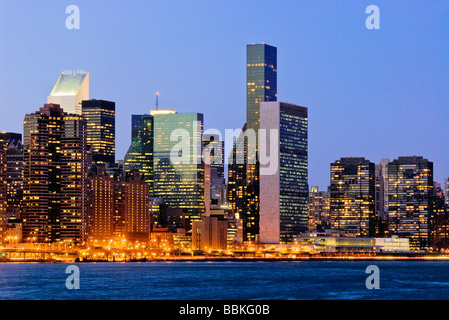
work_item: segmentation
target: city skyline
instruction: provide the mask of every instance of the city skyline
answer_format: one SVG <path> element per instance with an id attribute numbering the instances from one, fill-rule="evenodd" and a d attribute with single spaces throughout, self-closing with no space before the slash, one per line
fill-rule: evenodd
<path id="1" fill-rule="evenodd" d="M 377 164 L 383 158 L 417 155 L 425 157 L 435 164 L 435 180 L 441 182 L 448 176 L 449 151 L 439 147 L 439 140 L 447 137 L 444 120 L 449 112 L 445 106 L 448 96 L 444 86 L 448 79 L 446 53 L 449 46 L 443 31 L 448 24 L 443 19 L 449 10 L 449 4 L 437 1 L 428 6 L 418 3 L 377 1 L 381 11 L 381 30 L 366 30 L 365 23 L 367 2 L 356 6 L 352 0 L 335 4 L 327 0 L 316 3 L 293 1 L 283 5 L 267 3 L 271 10 L 255 7 L 254 2 L 234 3 L 232 10 L 223 4 L 213 4 L 201 1 L 190 6 L 172 2 L 148 4 L 142 1 L 134 1 L 135 6 L 126 6 L 118 2 L 107 6 L 78 1 L 81 13 L 81 30 L 65 29 L 65 4 L 47 0 L 47 5 L 30 4 L 26 7 L 3 0 L 0 4 L 0 37 L 4 43 L 0 52 L 0 71 L 10 76 L 0 79 L 0 106 L 2 113 L 11 105 L 16 110 L 0 120 L 1 131 L 21 133 L 24 114 L 33 112 L 44 103 L 61 71 L 84 69 L 90 73 L 90 98 L 117 102 L 117 159 L 123 159 L 129 145 L 131 114 L 146 114 L 155 104 L 155 92 L 160 92 L 160 108 L 172 108 L 178 111 L 203 113 L 205 128 L 241 128 L 245 117 L 245 44 L 265 42 L 278 48 L 278 101 L 289 101 L 308 106 L 310 115 L 309 183 L 325 191 L 330 182 L 328 164 L 342 157 L 363 157 Z M 147 38 L 141 39 L 130 30 L 148 30 Z M 98 18 L 100 12 L 103 17 L 114 18 L 114 25 Z M 255 27 L 242 30 L 237 27 L 244 23 Z M 120 18 L 123 9 L 126 17 L 134 16 L 134 20 Z M 98 55 L 83 49 L 84 45 L 92 48 Z M 125 79 L 137 79 L 124 87 Z M 60 40 L 57 46 L 49 46 L 54 39 Z M 50 34 L 49 40 L 35 34 Z M 235 10 L 242 12 L 241 16 L 231 15 Z M 288 35 L 281 32 L 289 28 L 293 29 Z M 29 30 L 28 25 L 34 25 L 36 30 Z M 22 15 L 27 17 L 27 23 L 23 22 Z M 15 35 L 8 33 L 11 29 L 16 31 Z M 53 48 L 50 55 L 45 48 Z M 8 46 L 18 50 L 7 51 Z M 211 25 L 210 31 L 202 27 Z"/>

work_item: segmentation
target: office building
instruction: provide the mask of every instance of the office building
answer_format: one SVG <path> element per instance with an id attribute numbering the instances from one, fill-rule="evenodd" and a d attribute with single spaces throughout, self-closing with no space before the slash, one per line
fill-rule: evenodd
<path id="1" fill-rule="evenodd" d="M 115 102 L 113 102 L 102 100 L 87 100 L 82 102 L 82 114 L 86 121 L 87 125 L 87 144 L 92 148 L 92 162 L 98 165 L 103 165 L 107 163 L 111 165 L 115 162 Z"/>
<path id="2" fill-rule="evenodd" d="M 330 211 L 331 227 L 344 233 L 353 236 L 366 237 L 374 235 L 375 200 L 375 164 L 364 158 L 342 158 L 331 164 L 330 206 Z"/>
<path id="3" fill-rule="evenodd" d="M 143 181 L 138 170 L 132 170 L 127 176 L 126 181 L 121 184 L 121 190 L 123 205 L 121 206 L 124 210 L 122 214 L 124 223 L 124 234 L 126 239 L 130 241 L 140 241 L 149 242 L 150 223 L 149 202 L 149 185 Z"/>
<path id="4" fill-rule="evenodd" d="M 47 99 L 47 104 L 58 104 L 67 114 L 76 114 L 81 115 L 82 111 L 82 101 L 89 100 L 89 74 L 85 71 L 81 70 L 79 71 L 65 71 L 61 73 L 53 89 Z"/>
<path id="5" fill-rule="evenodd" d="M 319 188 L 315 186 L 312 186 L 308 198 L 308 210 L 309 222 L 308 226 L 309 230 L 324 230 L 330 228 L 330 193 L 327 191 L 319 191 Z"/>
<path id="6" fill-rule="evenodd" d="M 203 154 L 207 154 L 209 158 L 209 163 L 210 195 L 211 206 L 222 206 L 227 204 L 227 191 L 226 180 L 224 174 L 224 141 L 221 141 L 219 135 L 211 134 L 205 134 L 203 137 Z"/>
<path id="7" fill-rule="evenodd" d="M 131 137 L 132 141 L 124 160 L 125 168 L 126 172 L 129 172 L 133 169 L 139 170 L 144 180 L 150 187 L 150 194 L 153 194 L 154 180 L 153 172 L 154 168 L 153 163 L 153 128 L 154 120 L 152 115 L 132 115 L 132 130 Z"/>
<path id="8" fill-rule="evenodd" d="M 199 219 L 201 215 L 205 211 L 204 196 L 204 167 L 201 160 L 202 150 L 203 115 L 198 113 L 178 113 L 173 110 L 152 110 L 149 115 L 133 116 L 133 123 L 132 144 L 125 159 L 125 165 L 128 170 L 135 168 L 142 172 L 144 179 L 150 186 L 150 196 L 162 199 L 164 203 L 174 207 L 182 208 L 191 220 Z M 175 154 L 171 152 L 176 148 L 180 150 Z"/>
<path id="9" fill-rule="evenodd" d="M 266 147 L 259 145 L 260 157 L 260 243 L 290 243 L 308 228 L 308 211 L 307 207 L 308 197 L 308 108 L 282 102 L 261 102 L 260 107 L 260 124 L 261 134 L 266 131 Z M 264 160 L 268 155 L 268 161 Z"/>
<path id="10" fill-rule="evenodd" d="M 227 193 L 228 197 L 228 208 L 234 210 L 241 218 L 245 217 L 246 211 L 246 203 L 245 198 L 247 185 L 246 172 L 246 146 L 245 139 L 246 124 L 245 124 L 235 142 L 233 146 L 232 152 L 229 156 L 228 161 L 228 189 Z M 249 229 L 254 221 L 252 222 L 247 219 L 244 219 L 246 221 L 245 234 L 245 240 L 250 237 L 251 233 Z"/>
<path id="11" fill-rule="evenodd" d="M 5 138 L 0 134 L 0 244 L 4 243 L 4 240 L 6 236 L 7 209 L 7 160 L 6 161 L 7 153 L 7 142 Z"/>
<path id="12" fill-rule="evenodd" d="M 389 163 L 389 231 L 390 235 L 396 235 L 402 238 L 409 238 L 410 242 L 410 247 L 415 250 L 426 250 L 431 246 L 430 227 L 430 220 L 433 210 L 432 206 L 433 190 L 433 163 L 419 156 L 412 156 L 408 157 L 400 157 Z"/>
<path id="13" fill-rule="evenodd" d="M 69 244 L 82 244 L 86 239 L 87 184 L 86 139 L 86 123 L 82 116 L 64 112 L 60 106 L 55 104 L 46 104 L 37 112 L 25 115 L 24 126 L 24 157 L 23 164 L 24 168 L 23 179 L 23 240 L 29 242 L 65 242 Z"/>
<path id="14" fill-rule="evenodd" d="M 252 243 L 259 241 L 259 221 L 260 217 L 259 206 L 260 183 L 259 182 L 259 160 L 257 154 L 258 132 L 260 125 L 260 102 L 271 102 L 277 100 L 277 48 L 266 44 L 253 44 L 247 46 L 247 87 L 246 122 L 245 129 L 242 133 L 242 140 L 245 144 L 244 149 L 244 174 L 236 172 L 242 168 L 236 167 L 232 168 L 232 173 L 238 178 L 244 178 L 244 181 L 238 182 L 231 187 L 237 187 L 238 192 L 243 192 L 243 199 L 239 200 L 235 200 L 232 189 L 229 193 L 230 201 L 236 201 L 235 207 L 241 207 L 240 215 L 244 222 L 244 241 Z M 237 156 L 240 150 L 232 156 Z"/>
<path id="15" fill-rule="evenodd" d="M 87 222 L 88 230 L 88 240 L 92 242 L 99 241 L 110 240 L 114 240 L 114 225 L 115 203 L 115 187 L 114 182 L 107 173 L 104 167 L 99 167 L 93 166 L 89 173 L 88 194 L 88 218 Z"/>
<path id="16" fill-rule="evenodd" d="M 247 127 L 256 131 L 259 129 L 260 119 L 260 103 L 268 101 L 277 101 L 277 48 L 266 44 L 252 44 L 247 46 Z"/>
<path id="17" fill-rule="evenodd" d="M 22 135 L 18 133 L 4 132 L 0 132 L 0 140 L 3 147 L 6 145 L 6 192 L 7 206 L 6 218 L 21 218 L 21 211 L 20 213 L 23 192 L 22 188 L 23 182 L 23 152 Z"/>

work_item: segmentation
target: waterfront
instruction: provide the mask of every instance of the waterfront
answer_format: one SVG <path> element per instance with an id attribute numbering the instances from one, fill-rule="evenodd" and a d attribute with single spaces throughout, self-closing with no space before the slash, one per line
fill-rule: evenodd
<path id="1" fill-rule="evenodd" d="M 85 300 L 111 299 L 140 300 L 302 300 L 321 299 L 368 300 L 372 299 L 391 300 L 434 300 L 447 299 L 449 292 L 449 261 L 300 261 L 296 262 L 164 262 L 124 263 L 79 263 L 80 277 L 80 290 L 68 290 L 65 285 L 67 275 L 64 271 L 69 264 L 59 263 L 50 264 L 34 263 L 0 263 L 0 299 L 31 300 L 41 299 L 50 300 L 80 299 Z M 380 290 L 368 290 L 365 285 L 365 280 L 369 275 L 365 273 L 366 267 L 373 264 L 380 268 Z"/>

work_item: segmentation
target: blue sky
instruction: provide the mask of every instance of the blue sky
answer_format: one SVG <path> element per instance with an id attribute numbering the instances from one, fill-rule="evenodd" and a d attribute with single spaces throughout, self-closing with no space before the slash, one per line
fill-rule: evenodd
<path id="1" fill-rule="evenodd" d="M 147 113 L 155 104 L 155 92 L 160 91 L 159 105 L 182 112 L 202 112 L 205 118 L 205 128 L 228 129 L 241 128 L 245 121 L 246 86 L 246 44 L 264 42 L 278 47 L 278 100 L 309 107 L 309 184 L 325 189 L 329 183 L 330 163 L 341 157 L 362 156 L 376 163 L 383 157 L 395 158 L 407 155 L 421 155 L 434 162 L 436 182 L 449 176 L 448 120 L 449 116 L 449 2 L 432 0 L 399 1 L 325 0 L 225 0 L 103 1 L 63 0 L 0 0 L 0 131 L 22 132 L 24 114 L 36 111 L 44 103 L 61 71 L 83 69 L 90 73 L 90 98 L 116 101 L 117 112 L 117 159 L 122 159 L 129 145 L 131 114 Z M 73 4 L 80 8 L 80 30 L 69 30 L 65 28 L 66 7 Z M 380 30 L 367 30 L 365 8 L 372 3 L 380 8 Z"/>

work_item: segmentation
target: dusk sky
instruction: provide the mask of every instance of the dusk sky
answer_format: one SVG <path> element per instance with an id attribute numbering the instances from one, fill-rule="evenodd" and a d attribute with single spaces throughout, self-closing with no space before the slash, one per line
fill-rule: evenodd
<path id="1" fill-rule="evenodd" d="M 406 1 L 318 0 L 234 0 L 92 1 L 77 0 L 65 1 L 0 0 L 0 131 L 22 132 L 24 114 L 34 112 L 45 103 L 61 71 L 82 69 L 90 72 L 90 98 L 116 101 L 116 159 L 123 159 L 131 140 L 131 115 L 147 113 L 155 104 L 155 93 L 160 91 L 159 106 L 183 112 L 199 112 L 204 114 L 205 128 L 215 128 L 220 130 L 241 128 L 246 120 L 246 44 L 265 42 L 278 48 L 278 100 L 309 107 L 309 184 L 326 190 L 330 179 L 330 163 L 342 157 L 361 156 L 377 163 L 383 158 L 395 159 L 399 156 L 421 155 L 434 162 L 435 180 L 442 182 L 449 174 L 449 89 L 449 1 L 421 0 Z M 367 6 L 373 4 L 380 8 L 380 30 L 368 30 L 365 25 Z M 66 7 L 73 4 L 80 8 L 80 30 L 66 29 Z"/>

